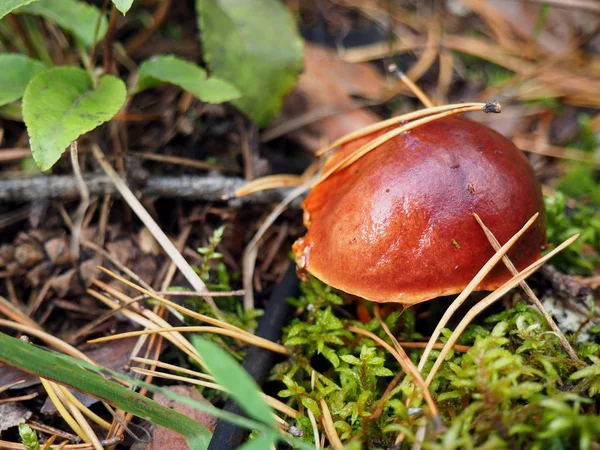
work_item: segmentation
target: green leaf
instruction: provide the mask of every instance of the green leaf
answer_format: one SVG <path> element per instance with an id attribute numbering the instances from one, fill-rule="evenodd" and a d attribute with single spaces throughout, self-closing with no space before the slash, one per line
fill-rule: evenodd
<path id="1" fill-rule="evenodd" d="M 38 439 L 37 434 L 28 424 L 22 423 L 18 427 L 19 434 L 22 442 L 26 450 L 39 450 L 39 443 Z"/>
<path id="2" fill-rule="evenodd" d="M 138 82 L 135 91 L 136 93 L 163 82 L 176 85 L 189 92 L 202 101 L 210 103 L 220 103 L 241 97 L 239 91 L 231 84 L 217 78 L 208 78 L 205 70 L 195 64 L 172 55 L 159 55 L 141 64 L 138 75 Z"/>
<path id="3" fill-rule="evenodd" d="M 0 3 L 0 20 L 7 14 L 19 7 L 31 3 L 37 0 L 2 0 Z"/>
<path id="4" fill-rule="evenodd" d="M 282 105 L 283 98 L 294 86 L 297 76 L 303 65 L 303 45 L 292 16 L 279 0 L 196 0 L 199 26 L 205 57 L 210 69 L 214 75 L 234 84 L 244 95 L 233 103 L 260 126 L 266 126 L 278 113 Z"/>
<path id="5" fill-rule="evenodd" d="M 219 384 L 224 387 L 240 406 L 250 417 L 267 424 L 275 426 L 276 424 L 273 415 L 273 411 L 262 397 L 260 389 L 246 371 L 241 367 L 237 361 L 220 347 L 216 344 L 198 336 L 192 336 L 191 342 L 201 355 L 208 368 Z"/>
<path id="6" fill-rule="evenodd" d="M 33 157 L 41 171 L 49 170 L 56 162 L 69 144 L 83 134 L 92 130 L 113 117 L 124 103 L 126 96 L 126 85 L 119 79 L 110 75 L 104 75 L 100 78 L 98 86 L 94 88 L 92 80 L 86 71 L 73 67 L 57 67 L 41 72 L 32 79 L 26 88 L 23 100 L 23 117 L 28 130 Z"/>
<path id="7" fill-rule="evenodd" d="M 362 363 L 362 361 L 358 358 L 352 355 L 343 355 L 339 357 L 345 362 L 352 365 L 361 365 Z"/>
<path id="8" fill-rule="evenodd" d="M 80 39 L 86 47 L 91 47 L 94 42 L 94 36 L 96 32 L 96 25 L 100 16 L 100 21 L 97 33 L 97 43 L 104 37 L 108 26 L 108 22 L 106 18 L 97 7 L 82 1 L 74 0 L 37 0 L 36 2 L 22 7 L 15 11 L 15 13 L 26 13 L 41 16 L 54 22 Z"/>
<path id="9" fill-rule="evenodd" d="M 123 386 L 82 368 L 66 359 L 62 356 L 10 336 L 0 332 L 0 361 L 19 368 L 25 371 L 74 388 L 100 399 L 113 406 L 148 420 L 182 434 L 186 439 L 191 450 L 202 450 L 207 448 L 211 437 L 209 430 L 194 420 L 182 414 L 178 413 Z"/>
<path id="10" fill-rule="evenodd" d="M 24 55 L 18 54 L 0 54 L 0 67 L 4 68 L 0 72 L 0 105 L 4 105 L 22 97 L 26 87 L 32 77 L 46 68 L 42 62 L 31 59 Z"/>
<path id="11" fill-rule="evenodd" d="M 124 15 L 128 12 L 131 7 L 133 3 L 133 0 L 112 0 L 113 3 L 118 10 Z"/>

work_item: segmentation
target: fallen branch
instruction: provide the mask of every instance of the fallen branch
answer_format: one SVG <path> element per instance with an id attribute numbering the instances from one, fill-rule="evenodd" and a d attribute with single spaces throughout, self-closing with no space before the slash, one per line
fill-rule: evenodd
<path id="1" fill-rule="evenodd" d="M 148 198 L 172 198 L 213 202 L 225 201 L 231 206 L 239 206 L 243 204 L 268 204 L 280 202 L 290 190 L 283 188 L 260 192 L 241 198 L 235 198 L 235 192 L 248 183 L 241 178 L 217 176 L 185 176 L 151 176 L 146 180 L 136 176 L 128 178 L 129 184 L 136 195 Z M 40 175 L 30 178 L 0 179 L 0 201 L 20 202 L 44 199 L 51 200 L 75 200 L 79 198 L 77 182 L 72 175 L 56 175 L 48 176 Z M 97 196 L 116 193 L 115 187 L 107 176 L 98 174 L 83 176 L 91 196 Z M 298 206 L 302 199 L 298 199 L 293 205 Z"/>

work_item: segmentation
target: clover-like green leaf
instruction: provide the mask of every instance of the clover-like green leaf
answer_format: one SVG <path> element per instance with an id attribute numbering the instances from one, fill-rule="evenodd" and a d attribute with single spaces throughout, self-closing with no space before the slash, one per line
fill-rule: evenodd
<path id="1" fill-rule="evenodd" d="M 77 0 L 38 0 L 33 3 L 28 4 L 14 11 L 16 13 L 26 13 L 41 16 L 56 23 L 62 28 L 68 31 L 80 39 L 88 48 L 93 45 L 96 32 L 96 25 L 98 22 L 98 26 L 96 39 L 99 41 L 104 37 L 108 26 L 108 22 L 106 18 L 97 7 L 88 3 Z"/>
<path id="2" fill-rule="evenodd" d="M 131 7 L 133 3 L 133 0 L 112 0 L 113 3 L 118 10 L 124 15 L 128 12 Z"/>
<path id="3" fill-rule="evenodd" d="M 0 19 L 2 19 L 5 15 L 18 8 L 27 4 L 31 3 L 37 0 L 2 0 L 0 3 Z"/>
<path id="4" fill-rule="evenodd" d="M 205 70 L 195 64 L 172 55 L 159 55 L 141 64 L 138 74 L 138 81 L 135 92 L 139 92 L 160 83 L 169 83 L 178 86 L 192 94 L 202 101 L 210 103 L 220 103 L 232 100 L 240 97 L 240 93 L 232 84 L 214 77 L 208 78 Z"/>
<path id="5" fill-rule="evenodd" d="M 73 67 L 59 67 L 46 70 L 36 75 L 27 86 L 23 99 L 23 116 L 29 135 L 32 154 L 41 171 L 49 170 L 56 162 L 69 144 L 83 134 L 92 130 L 113 117 L 124 103 L 126 96 L 126 87 L 120 79 L 110 75 L 103 75 L 98 82 L 98 86 L 94 87 L 92 79 L 86 71 Z"/>
<path id="6" fill-rule="evenodd" d="M 0 67 L 3 67 L 0 71 L 0 106 L 17 100 L 22 97 L 27 85 L 33 76 L 42 71 L 46 68 L 44 64 L 39 61 L 32 59 L 20 54 L 0 54 Z"/>
<path id="7" fill-rule="evenodd" d="M 303 62 L 303 44 L 290 13 L 279 0 L 196 0 L 199 26 L 205 57 L 212 74 L 236 86 L 243 96 L 232 103 L 244 112 L 260 126 L 265 126 L 275 117 L 281 107 L 284 96 L 292 89 Z"/>

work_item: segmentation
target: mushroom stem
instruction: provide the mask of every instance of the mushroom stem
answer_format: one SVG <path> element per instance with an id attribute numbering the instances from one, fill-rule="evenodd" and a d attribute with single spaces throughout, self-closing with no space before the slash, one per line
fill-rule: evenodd
<path id="1" fill-rule="evenodd" d="M 499 288 L 490 294 L 470 309 L 469 311 L 461 321 L 448 339 L 429 373 L 425 382 L 426 386 L 430 384 L 450 350 L 473 319 L 480 313 L 513 288 L 536 271 L 541 266 L 548 260 L 575 241 L 579 237 L 578 233 L 565 241 L 555 249 L 516 275 Z"/>
<path id="2" fill-rule="evenodd" d="M 524 280 L 519 284 L 527 296 L 536 307 L 546 320 L 551 329 L 555 332 L 569 357 L 575 361 L 581 361 L 568 341 L 551 316 L 546 310 L 536 295 Z M 477 213 L 472 213 L 483 230 L 495 251 L 500 249 L 500 244 L 492 232 L 487 227 Z M 513 275 L 517 275 L 518 271 L 506 254 L 501 260 Z"/>
<path id="3" fill-rule="evenodd" d="M 419 362 L 418 369 L 421 372 L 435 343 L 438 339 L 442 330 L 446 325 L 454 313 L 472 292 L 481 282 L 485 277 L 495 266 L 506 253 L 535 221 L 539 214 L 537 213 L 529 219 L 522 228 L 497 251 L 480 270 L 458 297 L 452 303 L 446 311 L 433 332 Z"/>

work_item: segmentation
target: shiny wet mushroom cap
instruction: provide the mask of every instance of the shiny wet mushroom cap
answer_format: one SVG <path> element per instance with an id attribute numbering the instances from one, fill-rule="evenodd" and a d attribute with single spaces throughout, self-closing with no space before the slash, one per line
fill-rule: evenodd
<path id="1" fill-rule="evenodd" d="M 536 212 L 540 217 L 507 254 L 519 271 L 538 259 L 545 241 L 544 212 L 540 186 L 527 159 L 512 142 L 482 124 L 455 116 L 433 121 L 396 136 L 347 167 L 335 172 L 314 187 L 303 204 L 307 233 L 294 244 L 293 249 L 298 267 L 335 288 L 377 302 L 396 302 L 408 305 L 460 292 L 494 253 L 483 231 L 472 214 L 477 213 L 502 244 L 512 237 Z M 383 133 L 385 129 L 346 143 L 327 162 L 325 172 L 362 145 Z M 478 286 L 478 290 L 493 290 L 512 277 L 503 264 L 498 264 Z"/>

